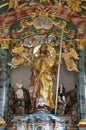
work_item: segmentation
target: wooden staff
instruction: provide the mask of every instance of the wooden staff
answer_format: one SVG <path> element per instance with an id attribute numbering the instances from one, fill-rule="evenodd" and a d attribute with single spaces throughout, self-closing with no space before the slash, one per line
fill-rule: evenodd
<path id="1" fill-rule="evenodd" d="M 59 85 L 60 73 L 60 67 L 61 59 L 62 47 L 63 34 L 63 30 L 62 28 L 61 39 L 60 46 L 59 57 L 58 66 L 57 79 L 57 83 L 56 90 L 56 94 L 55 107 L 55 115 L 57 111 L 58 98 L 58 91 Z"/>

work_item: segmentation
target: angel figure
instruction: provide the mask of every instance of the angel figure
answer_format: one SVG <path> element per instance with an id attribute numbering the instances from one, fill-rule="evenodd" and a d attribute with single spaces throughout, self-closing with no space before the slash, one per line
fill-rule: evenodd
<path id="1" fill-rule="evenodd" d="M 77 60 L 79 60 L 79 56 L 76 51 L 73 47 L 69 47 L 71 48 L 69 49 L 71 57 Z"/>
<path id="2" fill-rule="evenodd" d="M 71 52 L 70 50 L 69 52 L 67 48 L 64 48 L 63 51 L 62 56 L 66 64 L 68 70 L 70 71 L 74 71 L 78 72 L 79 71 L 76 64 L 75 63 L 73 59 L 74 57 Z M 74 50 L 73 49 L 73 51 L 74 51 Z M 76 57 L 75 56 L 75 58 L 76 58 Z M 78 58 L 78 57 L 77 56 L 77 58 Z"/>
<path id="3" fill-rule="evenodd" d="M 33 56 L 32 52 L 32 48 L 28 48 L 21 45 L 19 47 L 15 47 L 12 51 L 14 55 L 14 56 L 9 64 L 8 62 L 8 66 L 9 65 L 13 68 L 15 68 L 19 66 L 21 64 L 25 64 L 23 65 L 30 66 L 32 64 Z"/>
<path id="4" fill-rule="evenodd" d="M 76 47 L 74 43 L 75 42 L 70 41 L 67 45 L 65 43 L 65 47 L 67 47 L 69 52 L 70 52 L 71 57 L 75 59 L 75 60 L 79 60 L 79 55 L 76 50 L 75 47 Z"/>

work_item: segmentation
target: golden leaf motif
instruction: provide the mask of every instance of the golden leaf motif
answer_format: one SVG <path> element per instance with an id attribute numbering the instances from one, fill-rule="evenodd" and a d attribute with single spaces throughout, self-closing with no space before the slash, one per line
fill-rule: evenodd
<path id="1" fill-rule="evenodd" d="M 8 49 L 9 47 L 10 42 L 11 44 L 11 39 L 1 39 L 0 37 L 0 44 L 2 49 Z"/>
<path id="2" fill-rule="evenodd" d="M 81 10 L 81 4 L 83 0 L 66 0 L 67 4 L 72 10 L 76 12 L 80 12 Z"/>
<path id="3" fill-rule="evenodd" d="M 77 39 L 75 40 L 77 45 L 77 46 L 79 50 L 84 49 L 84 48 L 86 45 L 86 39 Z"/>

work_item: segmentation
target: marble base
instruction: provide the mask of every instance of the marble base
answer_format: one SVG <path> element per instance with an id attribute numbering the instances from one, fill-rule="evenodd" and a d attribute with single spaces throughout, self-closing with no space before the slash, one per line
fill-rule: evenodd
<path id="1" fill-rule="evenodd" d="M 27 115 L 24 116 L 19 119 L 20 118 L 15 118 L 13 121 L 13 123 L 16 128 L 16 130 L 66 130 L 66 129 L 68 125 L 68 120 L 64 120 L 59 117 L 56 115 L 52 114 L 48 111 L 44 110 L 37 110 L 37 111 L 31 114 Z"/>

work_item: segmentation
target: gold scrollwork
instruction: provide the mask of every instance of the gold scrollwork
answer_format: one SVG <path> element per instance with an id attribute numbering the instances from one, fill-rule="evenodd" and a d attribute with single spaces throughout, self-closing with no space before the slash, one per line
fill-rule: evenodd
<path id="1" fill-rule="evenodd" d="M 11 44 L 11 39 L 7 38 L 9 39 L 4 39 L 0 38 L 0 44 L 2 49 L 8 49 L 9 47 L 10 42 Z"/>

